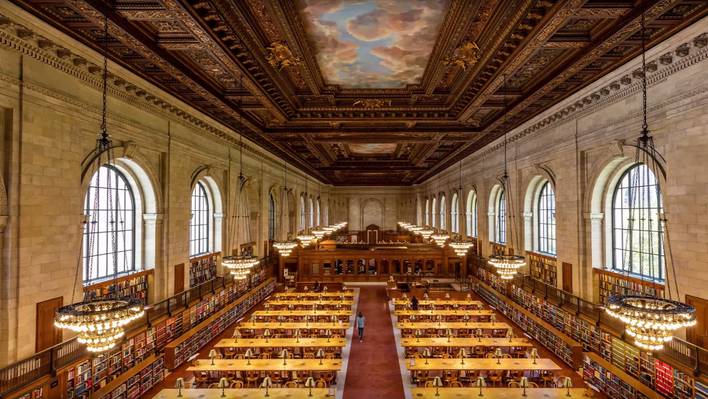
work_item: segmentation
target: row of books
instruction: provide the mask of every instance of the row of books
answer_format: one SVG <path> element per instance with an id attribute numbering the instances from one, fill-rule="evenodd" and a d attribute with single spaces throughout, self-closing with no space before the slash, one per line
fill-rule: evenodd
<path id="1" fill-rule="evenodd" d="M 191 259 L 189 265 L 189 273 L 190 287 L 195 287 L 216 277 L 216 262 L 217 254 L 212 254 Z"/>
<path id="2" fill-rule="evenodd" d="M 531 276 L 536 279 L 544 282 L 554 287 L 557 285 L 557 262 L 555 258 L 553 258 L 531 252 L 528 252 L 529 268 Z"/>
<path id="3" fill-rule="evenodd" d="M 44 397 L 44 389 L 41 387 L 39 387 L 18 396 L 17 399 L 43 399 Z"/>
<path id="4" fill-rule="evenodd" d="M 119 278 L 114 281 L 94 284 L 84 287 L 84 293 L 87 299 L 96 299 L 116 295 L 121 298 L 130 297 L 142 300 L 144 304 L 147 304 L 148 299 L 149 277 L 152 271 L 144 271 L 127 276 Z"/>
<path id="5" fill-rule="evenodd" d="M 221 306 L 224 310 L 217 316 L 204 321 L 201 325 L 195 326 L 195 330 L 193 330 L 180 341 L 176 341 L 169 345 L 165 348 L 166 360 L 166 366 L 170 369 L 174 369 L 183 363 L 214 338 L 220 334 L 229 326 L 245 315 L 250 309 L 263 300 L 275 290 L 275 283 L 272 279 L 270 282 L 262 284 L 257 288 L 251 291 L 249 295 L 235 302 L 231 301 L 229 307 Z"/>
<path id="6" fill-rule="evenodd" d="M 615 295 L 636 295 L 657 296 L 661 297 L 663 294 L 663 288 L 659 285 L 652 282 L 646 281 L 615 273 L 595 269 L 595 273 L 598 277 L 598 285 L 599 303 L 606 304 L 610 296 Z"/>
<path id="7" fill-rule="evenodd" d="M 156 323 L 125 340 L 120 347 L 108 353 L 90 360 L 82 361 L 67 371 L 66 398 L 88 398 L 90 394 L 101 389 L 126 372 L 135 372 L 132 368 L 142 362 L 154 353 L 161 351 L 172 341 L 178 338 L 205 319 L 209 317 L 248 292 L 249 283 L 245 281 L 232 284 L 203 299 L 197 303 Z"/>
<path id="8" fill-rule="evenodd" d="M 163 356 L 159 356 L 154 359 L 129 378 L 119 384 L 104 395 L 94 395 L 98 399 L 136 399 L 147 393 L 147 391 L 163 380 L 165 374 L 165 370 Z"/>
<path id="9" fill-rule="evenodd" d="M 685 373 L 669 364 L 654 358 L 650 352 L 643 351 L 604 330 L 592 320 L 588 320 L 547 301 L 519 287 L 511 286 L 508 291 L 507 283 L 494 274 L 480 268 L 477 273 L 478 277 L 501 293 L 509 292 L 512 300 L 516 303 L 582 344 L 584 350 L 596 353 L 602 358 L 644 384 L 648 387 L 669 397 L 681 399 L 688 399 L 693 398 L 696 392 L 696 381 L 694 377 Z"/>

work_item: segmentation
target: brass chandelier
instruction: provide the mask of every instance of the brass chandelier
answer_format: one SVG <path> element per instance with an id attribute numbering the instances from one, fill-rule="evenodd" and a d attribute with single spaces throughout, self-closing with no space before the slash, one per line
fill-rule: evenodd
<path id="1" fill-rule="evenodd" d="M 69 330 L 78 333 L 77 341 L 85 345 L 88 352 L 103 352 L 114 348 L 125 333 L 123 327 L 144 315 L 145 311 L 141 300 L 130 297 L 120 297 L 118 289 L 113 285 L 108 296 L 95 299 L 88 299 L 85 294 L 82 301 L 59 308 L 55 316 L 54 324 L 57 328 Z M 107 90 L 108 82 L 107 57 L 108 23 L 106 15 L 104 15 L 103 49 L 102 108 L 102 118 L 100 133 L 89 170 L 95 169 L 100 182 L 101 167 L 114 164 L 113 143 L 107 131 Z M 120 196 L 117 185 L 113 187 L 112 178 L 107 178 L 108 205 L 115 204 L 110 221 L 111 246 L 113 254 L 113 282 L 118 277 L 118 229 L 122 223 L 120 209 Z M 84 236 L 89 237 L 87 244 L 89 254 L 93 252 L 95 231 L 98 224 L 99 194 L 94 197 L 93 214 L 87 216 Z M 93 264 L 93 257 L 88 257 L 88 272 L 90 277 Z M 79 256 L 77 264 L 77 280 L 83 257 Z"/>
<path id="2" fill-rule="evenodd" d="M 645 350 L 654 351 L 663 349 L 664 343 L 671 341 L 673 332 L 681 328 L 692 326 L 696 324 L 695 308 L 687 304 L 671 299 L 671 289 L 668 285 L 667 277 L 667 290 L 670 298 L 651 296 L 633 295 L 611 296 L 605 309 L 607 313 L 625 323 L 625 332 L 634 339 L 635 345 Z M 662 157 L 655 148 L 653 138 L 649 133 L 647 118 L 647 86 L 646 67 L 645 18 L 643 13 L 641 19 L 642 73 L 642 101 L 643 120 L 641 133 L 636 144 L 636 155 L 635 164 L 645 164 L 645 173 L 649 174 L 649 167 L 654 170 L 663 172 L 658 162 Z M 675 268 L 670 243 L 668 228 L 665 219 L 659 221 L 659 232 L 663 221 L 665 241 L 666 254 L 669 259 L 673 273 L 673 279 L 677 295 L 679 291 L 675 273 Z M 636 181 L 629 193 L 631 202 L 636 201 L 640 188 L 640 182 Z M 648 256 L 650 277 L 654 276 L 654 256 Z M 631 224 L 635 218 L 632 214 L 636 207 L 631 207 L 629 219 Z M 656 180 L 658 193 L 660 196 L 660 180 L 657 176 Z M 640 180 L 639 173 L 635 173 L 635 179 Z M 633 242 L 629 242 L 627 248 L 631 248 Z"/>
<path id="3" fill-rule="evenodd" d="M 465 256 L 469 250 L 473 245 L 473 242 L 464 241 L 462 234 L 457 234 L 457 237 L 448 244 L 454 251 L 456 255 L 461 257 Z M 459 162 L 459 174 L 458 197 L 458 214 L 459 212 L 459 202 L 462 197 L 463 188 L 462 183 L 462 159 Z M 453 216 L 458 218 L 457 222 L 459 228 L 459 215 Z"/>

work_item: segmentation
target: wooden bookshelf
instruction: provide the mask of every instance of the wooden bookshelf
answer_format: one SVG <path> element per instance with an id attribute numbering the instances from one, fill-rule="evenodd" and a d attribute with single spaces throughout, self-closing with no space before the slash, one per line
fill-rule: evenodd
<path id="1" fill-rule="evenodd" d="M 163 380 L 164 376 L 164 368 L 163 355 L 151 355 L 141 362 L 137 364 L 103 387 L 93 393 L 92 398 L 97 399 L 114 399 L 125 398 L 130 399 L 139 397 L 159 382 Z"/>
<path id="2" fill-rule="evenodd" d="M 529 263 L 529 268 L 531 276 L 536 279 L 544 282 L 554 287 L 557 287 L 557 258 L 552 256 L 533 252 L 527 252 Z"/>
<path id="3" fill-rule="evenodd" d="M 583 377 L 586 382 L 611 398 L 632 399 L 644 398 L 651 399 L 661 399 L 662 396 L 619 368 L 594 353 L 588 352 L 584 354 L 583 369 Z"/>
<path id="4" fill-rule="evenodd" d="M 220 253 L 212 253 L 205 255 L 191 258 L 189 262 L 189 275 L 190 287 L 194 287 L 204 283 L 216 277 L 216 265 L 219 260 Z"/>
<path id="5" fill-rule="evenodd" d="M 117 292 L 119 297 L 131 297 L 139 299 L 146 305 L 148 302 L 148 290 L 153 278 L 154 270 L 150 269 L 132 273 L 113 279 L 85 286 L 83 289 L 86 296 L 91 299 L 96 299 L 106 297 Z"/>
<path id="6" fill-rule="evenodd" d="M 530 336 L 531 336 L 555 354 L 574 369 L 578 369 L 582 362 L 582 358 L 583 348 L 581 344 L 553 326 L 516 303 L 490 286 L 479 280 L 475 286 L 475 290 L 479 295 L 516 324 Z"/>
<path id="7" fill-rule="evenodd" d="M 650 352 L 646 352 L 625 341 L 613 331 L 607 329 L 581 314 L 567 310 L 549 302 L 521 288 L 502 280 L 498 276 L 483 269 L 479 269 L 477 276 L 489 286 L 495 287 L 496 291 L 502 294 L 506 293 L 514 303 L 532 313 L 582 344 L 584 350 L 593 352 L 605 361 L 651 390 L 656 391 L 667 397 L 682 399 L 690 399 L 699 396 L 701 380 L 692 377 L 692 370 L 685 370 L 658 359 Z"/>
<path id="8" fill-rule="evenodd" d="M 664 289 L 663 285 L 610 271 L 594 268 L 593 272 L 597 290 L 597 303 L 606 304 L 611 295 L 641 295 L 662 297 Z"/>
<path id="9" fill-rule="evenodd" d="M 183 363 L 211 340 L 220 334 L 253 307 L 264 299 L 274 291 L 275 287 L 275 280 L 271 278 L 263 282 L 258 286 L 253 289 L 247 294 L 231 302 L 196 325 L 183 335 L 166 345 L 164 349 L 166 367 L 171 370 L 177 367 Z"/>

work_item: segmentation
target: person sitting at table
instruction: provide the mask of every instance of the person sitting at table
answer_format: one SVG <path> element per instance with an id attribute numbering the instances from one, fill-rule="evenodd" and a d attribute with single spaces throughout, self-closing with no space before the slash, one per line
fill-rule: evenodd
<path id="1" fill-rule="evenodd" d="M 411 309 L 414 310 L 418 310 L 419 301 L 418 300 L 416 297 L 417 296 L 413 296 L 411 300 Z"/>

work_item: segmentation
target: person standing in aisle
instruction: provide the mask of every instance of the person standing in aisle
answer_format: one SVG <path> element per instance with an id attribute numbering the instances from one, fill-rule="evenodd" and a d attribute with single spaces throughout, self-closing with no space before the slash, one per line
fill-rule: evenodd
<path id="1" fill-rule="evenodd" d="M 364 332 L 365 322 L 365 318 L 362 313 L 363 312 L 358 312 L 358 314 L 356 318 L 356 324 L 358 331 L 359 341 L 363 343 Z"/>

